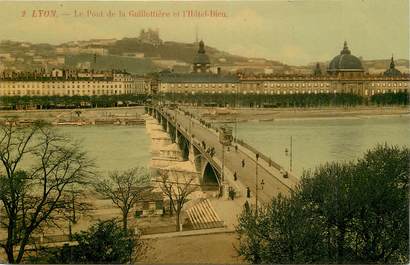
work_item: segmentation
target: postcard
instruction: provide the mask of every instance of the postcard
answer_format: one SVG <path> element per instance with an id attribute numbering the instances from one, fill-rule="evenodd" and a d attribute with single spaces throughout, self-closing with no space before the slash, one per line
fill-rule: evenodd
<path id="1" fill-rule="evenodd" d="M 300 0 L 296 1 L 0 1 L 0 263 L 62 264 L 67 263 L 204 263 L 213 264 L 398 263 L 409 263 L 409 210 L 410 112 L 409 107 L 410 77 L 409 54 L 409 1 Z"/>

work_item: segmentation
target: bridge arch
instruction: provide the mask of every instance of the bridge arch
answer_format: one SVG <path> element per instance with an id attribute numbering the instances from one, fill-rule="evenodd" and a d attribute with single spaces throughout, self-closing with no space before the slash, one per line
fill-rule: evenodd
<path id="1" fill-rule="evenodd" d="M 202 180 L 203 184 L 208 185 L 219 185 L 220 180 L 219 173 L 209 162 L 206 162 L 202 173 Z"/>

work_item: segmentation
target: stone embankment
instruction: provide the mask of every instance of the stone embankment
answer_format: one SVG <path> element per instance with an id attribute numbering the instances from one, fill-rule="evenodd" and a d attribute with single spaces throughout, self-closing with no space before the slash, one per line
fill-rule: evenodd
<path id="1" fill-rule="evenodd" d="M 18 125 L 28 125 L 37 120 L 43 120 L 53 125 L 60 126 L 72 126 L 95 125 L 137 125 L 144 124 L 144 120 L 142 117 L 144 111 L 143 107 L 123 107 L 120 108 L 83 109 L 37 110 L 2 111 L 0 111 L 0 119 L 7 120 L 5 119 L 17 120 Z"/>

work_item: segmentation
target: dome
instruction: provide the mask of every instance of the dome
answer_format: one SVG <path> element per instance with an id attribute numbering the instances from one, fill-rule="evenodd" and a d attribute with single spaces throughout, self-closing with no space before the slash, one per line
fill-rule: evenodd
<path id="1" fill-rule="evenodd" d="M 207 54 L 205 53 L 204 42 L 201 40 L 199 43 L 199 48 L 197 54 L 194 59 L 193 63 L 196 64 L 210 64 L 210 60 Z"/>
<path id="2" fill-rule="evenodd" d="M 328 72 L 337 72 L 341 71 L 352 72 L 363 72 L 364 70 L 361 62 L 360 59 L 353 55 L 351 53 L 347 46 L 347 44 L 345 41 L 344 46 L 344 47 L 340 54 L 333 58 L 330 63 L 328 68 Z"/>
<path id="3" fill-rule="evenodd" d="M 392 55 L 390 66 L 390 68 L 386 70 L 383 74 L 384 76 L 389 77 L 401 76 L 401 72 L 395 68 L 395 65 L 394 60 Z"/>

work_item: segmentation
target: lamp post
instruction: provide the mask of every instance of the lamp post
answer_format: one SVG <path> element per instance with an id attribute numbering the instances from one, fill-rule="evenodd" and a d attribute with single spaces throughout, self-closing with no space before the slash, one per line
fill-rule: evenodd
<path id="1" fill-rule="evenodd" d="M 290 149 L 285 148 L 285 155 L 288 156 L 289 154 L 289 171 L 292 171 L 293 161 L 293 139 L 291 135 L 290 140 Z"/>
<path id="2" fill-rule="evenodd" d="M 237 102 L 238 98 L 238 85 L 236 85 L 235 101 L 235 109 L 234 107 L 235 113 L 235 118 L 234 137 L 236 143 L 237 137 L 237 110 L 238 106 Z"/>
<path id="3" fill-rule="evenodd" d="M 256 153 L 256 169 L 255 167 L 256 173 L 256 185 L 255 183 L 256 187 L 255 198 L 256 214 L 258 214 L 258 181 L 259 183 L 258 176 L 258 165 L 259 153 Z"/>
<path id="4" fill-rule="evenodd" d="M 224 181 L 224 159 L 225 161 L 224 154 L 225 146 L 222 142 L 222 163 L 221 176 L 222 184 Z"/>
<path id="5" fill-rule="evenodd" d="M 225 182 L 224 177 L 225 149 L 225 146 L 230 146 L 232 142 L 232 129 L 225 126 L 219 128 L 219 142 L 221 143 L 222 147 L 222 158 L 221 177 L 221 182 L 222 186 L 221 193 L 220 192 L 221 196 L 223 192 L 224 180 Z"/>

